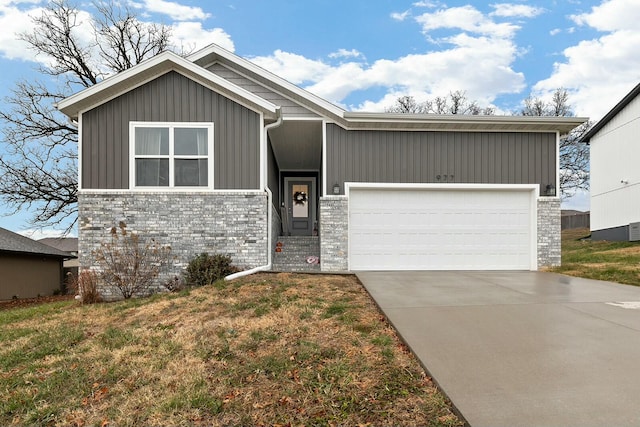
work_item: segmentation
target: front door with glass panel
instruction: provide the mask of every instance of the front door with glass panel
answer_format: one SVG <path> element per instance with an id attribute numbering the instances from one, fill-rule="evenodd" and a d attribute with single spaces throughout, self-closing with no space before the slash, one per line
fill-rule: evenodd
<path id="1" fill-rule="evenodd" d="M 289 177 L 285 179 L 285 192 L 286 198 L 285 202 L 287 210 L 288 220 L 288 231 L 290 235 L 312 235 L 315 218 L 315 178 L 299 178 Z"/>

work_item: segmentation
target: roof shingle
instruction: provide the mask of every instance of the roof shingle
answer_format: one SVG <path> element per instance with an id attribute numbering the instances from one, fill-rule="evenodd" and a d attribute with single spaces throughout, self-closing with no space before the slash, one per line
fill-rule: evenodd
<path id="1" fill-rule="evenodd" d="M 10 231 L 0 227 L 0 252 L 24 253 L 68 258 L 69 254 L 52 247 L 29 238 Z"/>

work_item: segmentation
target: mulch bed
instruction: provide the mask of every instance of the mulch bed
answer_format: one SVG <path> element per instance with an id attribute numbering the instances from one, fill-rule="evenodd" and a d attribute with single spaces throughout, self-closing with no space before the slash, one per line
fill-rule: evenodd
<path id="1" fill-rule="evenodd" d="M 9 309 L 27 307 L 47 303 L 59 301 L 72 300 L 74 299 L 74 295 L 57 295 L 55 296 L 46 296 L 34 298 L 22 298 L 10 300 L 0 301 L 0 310 L 5 310 Z"/>

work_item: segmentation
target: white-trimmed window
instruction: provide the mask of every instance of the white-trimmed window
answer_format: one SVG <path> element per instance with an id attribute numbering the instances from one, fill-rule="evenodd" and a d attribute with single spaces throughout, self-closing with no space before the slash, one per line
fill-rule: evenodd
<path id="1" fill-rule="evenodd" d="M 131 167 L 131 188 L 213 188 L 213 123 L 176 123 L 132 122 L 130 126 Z"/>

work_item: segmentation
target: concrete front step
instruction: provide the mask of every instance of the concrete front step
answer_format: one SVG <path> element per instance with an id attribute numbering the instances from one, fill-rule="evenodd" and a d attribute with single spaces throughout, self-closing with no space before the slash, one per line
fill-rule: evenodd
<path id="1" fill-rule="evenodd" d="M 319 236 L 280 236 L 275 243 L 276 251 L 274 255 L 272 269 L 275 271 L 320 271 L 320 265 L 307 262 L 310 256 L 319 258 L 320 252 Z"/>

